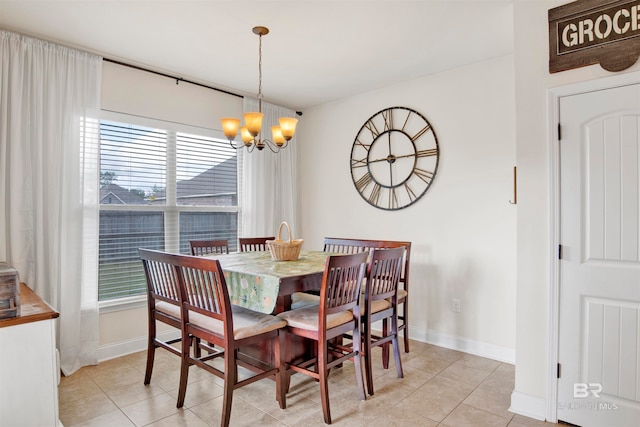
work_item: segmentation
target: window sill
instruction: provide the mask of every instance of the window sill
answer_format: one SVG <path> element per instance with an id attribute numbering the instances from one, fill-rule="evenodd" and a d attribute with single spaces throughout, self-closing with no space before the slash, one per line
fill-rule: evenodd
<path id="1" fill-rule="evenodd" d="M 147 299 L 146 295 L 138 295 L 130 297 L 122 298 L 100 302 L 98 303 L 99 310 L 99 314 L 106 314 L 114 312 L 143 308 L 147 307 Z"/>

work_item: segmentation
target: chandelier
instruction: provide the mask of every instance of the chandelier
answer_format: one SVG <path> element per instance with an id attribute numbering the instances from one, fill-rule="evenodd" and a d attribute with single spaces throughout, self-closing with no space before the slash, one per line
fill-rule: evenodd
<path id="1" fill-rule="evenodd" d="M 246 147 L 250 153 L 256 148 L 261 150 L 267 147 L 274 153 L 278 152 L 282 148 L 286 147 L 289 141 L 294 135 L 298 119 L 287 117 L 279 118 L 279 126 L 272 126 L 272 140 L 260 138 L 263 117 L 262 108 L 262 36 L 269 34 L 269 28 L 258 26 L 252 29 L 253 33 L 259 36 L 259 59 L 258 66 L 259 70 L 258 103 L 258 112 L 248 112 L 243 114 L 245 122 L 245 126 L 240 127 L 241 120 L 236 118 L 221 118 L 224 134 L 229 140 L 230 145 L 235 149 Z M 238 133 L 239 129 L 244 145 L 235 144 L 235 139 Z"/>

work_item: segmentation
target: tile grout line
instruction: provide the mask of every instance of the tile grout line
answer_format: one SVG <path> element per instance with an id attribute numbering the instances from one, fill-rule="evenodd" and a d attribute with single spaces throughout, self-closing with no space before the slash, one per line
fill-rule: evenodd
<path id="1" fill-rule="evenodd" d="M 456 410 L 459 406 L 463 404 L 465 400 L 483 384 L 492 374 L 496 372 L 499 367 L 501 366 L 502 362 L 499 363 L 497 367 L 492 370 L 481 382 L 466 395 L 443 419 L 440 423 L 444 426 L 447 426 L 447 424 L 443 424 L 444 420 Z M 508 419 L 500 416 L 491 412 L 478 408 L 472 406 L 467 404 L 469 406 L 477 410 L 482 411 L 488 414 L 499 417 L 503 419 L 508 420 L 504 427 L 508 427 L 508 426 L 513 418 L 513 416 Z"/>

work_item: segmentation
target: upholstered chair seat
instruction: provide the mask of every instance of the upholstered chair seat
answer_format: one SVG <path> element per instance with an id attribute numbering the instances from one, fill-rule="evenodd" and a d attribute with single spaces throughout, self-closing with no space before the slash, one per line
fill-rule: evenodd
<path id="1" fill-rule="evenodd" d="M 385 299 L 386 300 L 378 300 L 372 301 L 371 306 L 371 314 L 375 313 L 380 312 L 389 308 L 392 306 L 390 301 Z M 363 297 L 360 302 L 360 305 L 361 313 L 364 313 L 364 308 L 365 310 L 366 304 Z"/>
<path id="2" fill-rule="evenodd" d="M 155 305 L 156 312 L 157 311 L 177 318 L 181 318 L 181 311 L 180 307 L 174 304 L 169 303 L 162 301 L 158 301 Z"/>
<path id="3" fill-rule="evenodd" d="M 282 328 L 287 325 L 285 321 L 275 316 L 258 312 L 236 305 L 232 305 L 232 311 L 234 338 L 237 340 L 265 333 Z M 190 323 L 194 325 L 208 330 L 214 333 L 222 335 L 224 332 L 224 323 L 217 319 L 194 312 L 192 312 L 189 319 Z"/>
<path id="4" fill-rule="evenodd" d="M 268 332 L 286 326 L 286 322 L 278 317 L 261 313 L 236 305 L 232 305 L 232 311 L 234 331 L 234 339 L 240 339 Z M 192 313 L 190 317 L 190 322 L 195 325 L 202 327 L 219 334 L 223 334 L 223 322 L 219 320 L 197 313 Z M 180 316 L 180 308 L 174 305 L 163 302 L 156 303 L 156 310 L 160 311 L 173 316 Z"/>
<path id="5" fill-rule="evenodd" d="M 288 326 L 313 331 L 317 331 L 319 327 L 319 309 L 317 305 L 315 306 L 308 306 L 298 309 L 284 312 L 277 315 L 277 317 L 285 321 Z M 343 324 L 353 321 L 353 313 L 350 309 L 342 312 L 329 314 L 327 316 L 327 329 L 331 329 Z"/>

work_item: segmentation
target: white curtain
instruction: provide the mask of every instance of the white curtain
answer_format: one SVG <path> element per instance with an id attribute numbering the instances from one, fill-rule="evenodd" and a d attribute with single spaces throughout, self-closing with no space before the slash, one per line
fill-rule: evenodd
<path id="1" fill-rule="evenodd" d="M 265 148 L 261 151 L 255 150 L 249 154 L 244 148 L 240 151 L 241 163 L 240 173 L 241 211 L 241 219 L 242 229 L 240 234 L 247 237 L 276 235 L 281 221 L 286 221 L 290 226 L 295 238 L 302 238 L 297 234 L 297 145 L 296 136 L 289 141 L 286 148 L 277 153 L 270 152 L 269 148 Z M 272 139 L 271 132 L 271 125 L 278 125 L 278 117 L 296 117 L 295 112 L 288 109 L 263 102 L 262 109 L 264 115 L 261 135 L 262 139 Z M 245 112 L 252 111 L 258 111 L 258 100 L 245 97 L 243 108 Z M 283 228 L 282 239 L 288 239 L 286 228 Z"/>
<path id="2" fill-rule="evenodd" d="M 100 99 L 102 62 L 100 57 L 6 31 L 0 31 L 0 260 L 5 260 L 17 269 L 21 280 L 59 312 L 57 345 L 60 351 L 62 371 L 67 375 L 85 365 L 97 363 L 98 328 L 97 295 L 98 188 L 99 177 L 98 160 L 98 118 Z"/>

